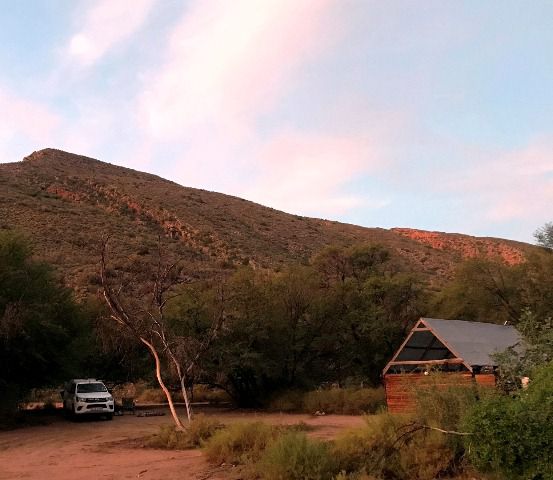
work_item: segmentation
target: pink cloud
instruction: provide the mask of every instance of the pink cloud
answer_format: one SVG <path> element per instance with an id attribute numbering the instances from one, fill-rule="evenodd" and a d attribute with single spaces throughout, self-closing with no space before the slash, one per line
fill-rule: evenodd
<path id="1" fill-rule="evenodd" d="M 383 205 L 382 200 L 373 201 L 358 195 L 345 194 L 342 189 L 354 176 L 372 170 L 381 157 L 377 148 L 359 135 L 312 133 L 287 130 L 273 133 L 263 140 L 257 130 L 259 119 L 276 107 L 278 102 L 293 86 L 302 70 L 338 40 L 337 22 L 331 17 L 337 2 L 333 0 L 241 0 L 230 2 L 222 0 L 198 1 L 192 3 L 172 33 L 161 69 L 145 77 L 145 89 L 138 102 L 138 117 L 144 129 L 144 143 L 150 145 L 167 141 L 178 143 L 182 146 L 182 153 L 175 161 L 174 177 L 183 183 L 220 189 L 273 207 L 295 212 L 334 216 L 360 205 L 378 207 Z M 336 106 L 328 105 L 329 111 Z"/>
<path id="2" fill-rule="evenodd" d="M 90 4 L 89 8 L 79 17 L 79 28 L 70 38 L 67 48 L 67 52 L 70 58 L 77 61 L 82 66 L 92 65 L 114 47 L 130 37 L 145 21 L 156 0 L 100 0 Z"/>
<path id="3" fill-rule="evenodd" d="M 331 35 L 328 29 L 324 33 L 322 28 L 334 2 L 330 0 L 267 0 L 261 3 L 256 0 L 214 1 L 195 1 L 171 35 L 165 63 L 159 72 L 153 75 L 140 101 L 140 117 L 150 134 L 159 139 L 173 138 L 192 128 L 208 128 L 237 137 L 246 137 L 251 133 L 252 121 L 272 106 L 289 86 L 295 71 L 325 45 Z"/>
<path id="4" fill-rule="evenodd" d="M 496 222 L 502 222 L 517 219 L 532 219 L 536 224 L 550 217 L 553 203 L 553 138 L 540 138 L 533 141 L 523 148 L 505 152 L 481 153 L 478 165 L 467 170 L 457 179 L 449 183 L 450 187 L 467 194 L 472 195 L 481 206 L 486 219 Z"/>
<path id="5" fill-rule="evenodd" d="M 241 193 L 244 197 L 288 212 L 319 215 L 338 215 L 357 207 L 380 208 L 387 204 L 386 199 L 368 199 L 361 195 L 343 193 L 343 187 L 356 176 L 377 170 L 382 164 L 382 156 L 377 145 L 365 139 L 352 136 L 332 136 L 319 134 L 311 135 L 288 133 L 274 138 L 257 153 L 258 162 L 256 166 L 257 174 L 253 182 L 255 186 L 243 189 Z"/>
<path id="6" fill-rule="evenodd" d="M 61 118 L 44 105 L 17 96 L 5 90 L 0 86 L 0 122 L 0 161 L 13 161 L 20 160 L 22 156 L 28 154 L 29 145 L 39 148 L 47 144 L 61 123 Z"/>

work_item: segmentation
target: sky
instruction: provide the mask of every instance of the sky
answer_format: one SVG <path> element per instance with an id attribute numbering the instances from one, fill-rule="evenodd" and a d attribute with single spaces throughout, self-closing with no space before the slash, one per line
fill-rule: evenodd
<path id="1" fill-rule="evenodd" d="M 0 162 L 18 161 L 35 150 L 53 147 L 155 174 L 184 185 L 235 195 L 288 212 L 374 227 L 407 227 L 531 241 L 534 230 L 553 218 L 553 3 L 549 1 L 401 0 L 0 0 Z"/>

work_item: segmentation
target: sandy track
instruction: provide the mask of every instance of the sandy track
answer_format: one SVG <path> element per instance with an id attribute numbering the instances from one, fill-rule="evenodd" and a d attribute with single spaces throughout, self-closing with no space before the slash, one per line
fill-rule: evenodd
<path id="1" fill-rule="evenodd" d="M 228 472 L 215 468 L 207 463 L 200 450 L 178 451 L 168 451 L 133 447 L 137 440 L 149 434 L 157 432 L 158 426 L 171 423 L 170 417 L 137 417 L 128 415 L 116 418 L 112 421 L 99 420 L 72 422 L 62 418 L 56 419 L 50 425 L 31 427 L 0 433 L 0 480 L 30 479 L 51 480 L 142 479 L 146 480 L 199 479 L 223 480 L 229 477 Z M 241 420 L 261 420 L 276 424 L 292 424 L 302 421 L 316 428 L 309 435 L 325 439 L 333 438 L 342 429 L 363 424 L 361 417 L 337 416 L 314 417 L 307 415 L 270 414 L 254 412 L 209 411 L 205 414 L 219 418 L 223 424 Z"/>

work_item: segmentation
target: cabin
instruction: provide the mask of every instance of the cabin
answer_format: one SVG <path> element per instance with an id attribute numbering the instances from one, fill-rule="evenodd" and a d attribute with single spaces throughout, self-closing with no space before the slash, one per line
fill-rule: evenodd
<path id="1" fill-rule="evenodd" d="M 436 372 L 444 373 L 439 377 L 440 385 L 471 385 L 475 384 L 494 387 L 496 383 L 496 365 L 492 357 L 494 353 L 498 353 L 521 343 L 520 333 L 512 326 L 468 321 L 421 318 L 411 330 L 402 344 L 383 370 L 383 376 L 388 410 L 392 413 L 406 413 L 412 411 L 416 404 L 416 386 L 428 381 L 428 376 Z"/>

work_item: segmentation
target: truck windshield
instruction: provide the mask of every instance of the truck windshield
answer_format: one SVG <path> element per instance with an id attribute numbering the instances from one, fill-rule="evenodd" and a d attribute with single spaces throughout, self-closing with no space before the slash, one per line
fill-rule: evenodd
<path id="1" fill-rule="evenodd" d="M 103 392 L 107 392 L 107 389 L 104 384 L 100 383 L 88 383 L 84 384 L 78 384 L 77 387 L 77 393 L 90 393 Z"/>

